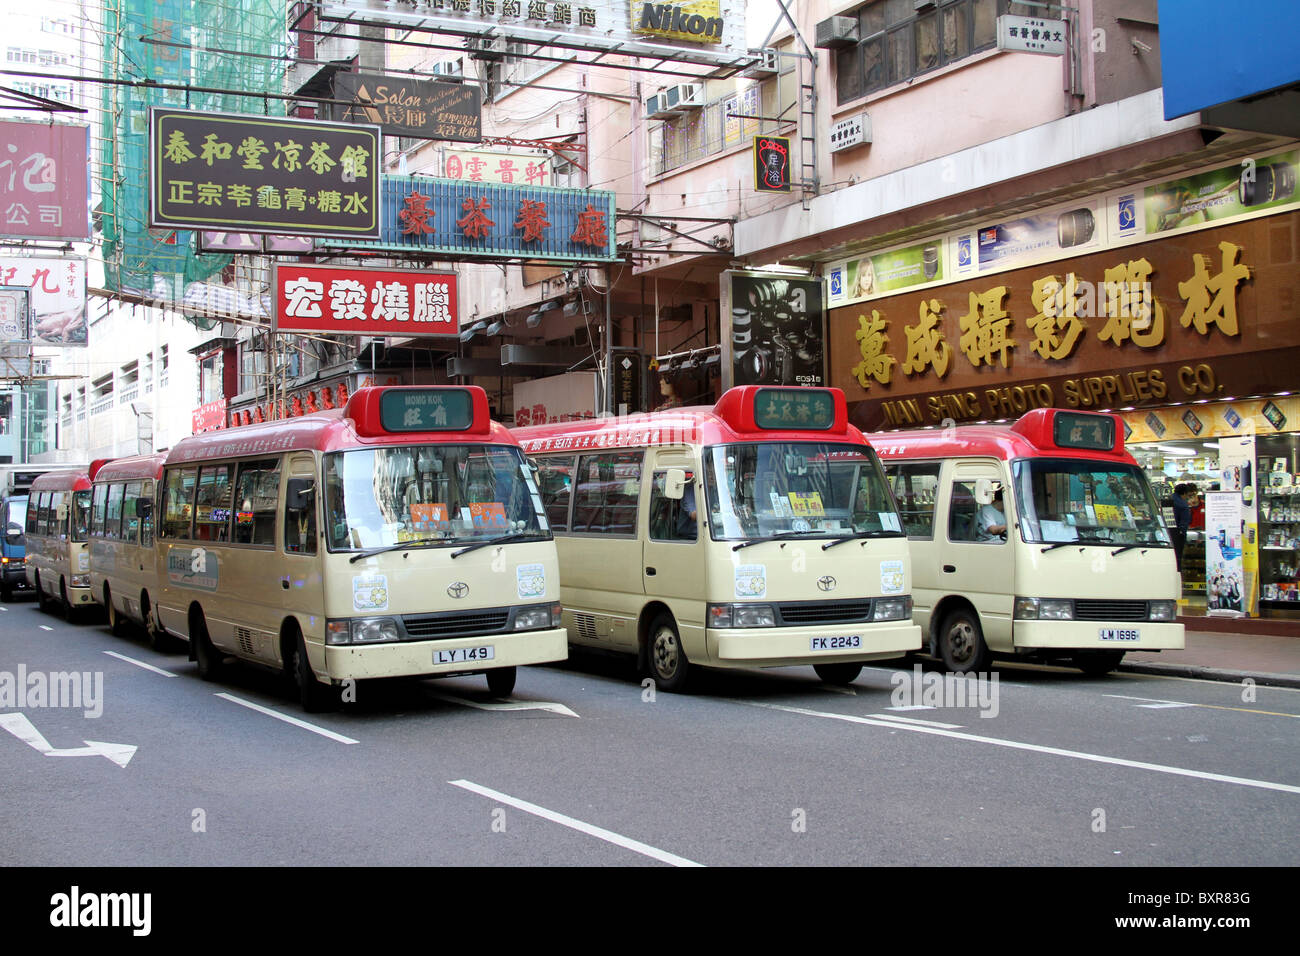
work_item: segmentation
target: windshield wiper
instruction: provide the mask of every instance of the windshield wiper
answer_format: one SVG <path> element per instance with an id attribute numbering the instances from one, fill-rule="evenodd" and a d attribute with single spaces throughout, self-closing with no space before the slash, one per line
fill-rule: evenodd
<path id="1" fill-rule="evenodd" d="M 903 536 L 902 532 L 898 532 L 890 530 L 881 529 L 879 530 L 857 532 L 851 535 L 842 537 L 826 543 L 822 545 L 822 550 L 826 550 L 849 541 L 869 538 Z"/>
<path id="2" fill-rule="evenodd" d="M 515 541 L 533 537 L 540 537 L 542 532 L 513 532 L 468 545 L 456 551 L 452 552 L 451 557 L 456 558 L 466 553 L 491 545 L 508 541 Z"/>
<path id="3" fill-rule="evenodd" d="M 358 553 L 349 559 L 349 563 L 354 563 L 360 559 L 391 551 L 402 549 L 416 549 L 448 544 L 444 540 L 424 540 L 422 541 L 408 541 L 372 549 Z"/>
<path id="4" fill-rule="evenodd" d="M 1040 549 L 1040 553 L 1045 553 L 1077 543 L 1076 541 L 1062 541 L 1051 544 L 1044 548 Z"/>
<path id="5" fill-rule="evenodd" d="M 1116 550 L 1111 552 L 1111 556 L 1115 556 L 1126 551 L 1141 548 L 1145 550 L 1147 546 L 1142 544 L 1131 544 L 1120 547 Z"/>
<path id="6" fill-rule="evenodd" d="M 751 539 L 737 544 L 732 547 L 733 552 L 754 545 L 771 541 L 786 540 L 802 537 L 819 533 L 817 529 L 811 529 L 805 532 L 793 531 L 783 532 Z"/>

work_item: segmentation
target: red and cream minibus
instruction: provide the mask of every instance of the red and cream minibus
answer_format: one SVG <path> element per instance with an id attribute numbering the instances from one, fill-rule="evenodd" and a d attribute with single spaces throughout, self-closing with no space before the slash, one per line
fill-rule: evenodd
<path id="1" fill-rule="evenodd" d="M 35 588 L 41 610 L 47 610 L 56 602 L 70 619 L 77 610 L 95 606 L 91 595 L 87 536 L 92 480 L 104 461 L 91 462 L 88 468 L 47 472 L 35 478 L 30 487 L 25 532 L 26 541 L 25 572 L 28 583 Z"/>
<path id="2" fill-rule="evenodd" d="M 156 648 L 163 643 L 165 636 L 153 622 L 153 608 L 158 589 L 153 530 L 153 505 L 166 454 L 159 454 L 113 459 L 103 465 L 94 476 L 89 531 L 91 597 L 105 609 L 110 626 L 115 634 L 122 634 L 128 621 L 141 625 Z"/>

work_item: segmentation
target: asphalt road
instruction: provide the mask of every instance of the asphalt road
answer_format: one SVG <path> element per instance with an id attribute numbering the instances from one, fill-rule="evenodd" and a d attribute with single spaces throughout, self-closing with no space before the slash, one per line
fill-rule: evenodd
<path id="1" fill-rule="evenodd" d="M 103 674 L 102 716 L 87 718 L 82 708 L 0 706 L 0 864 L 7 865 L 728 865 L 960 865 L 1201 866 L 1294 865 L 1291 837 L 1300 827 L 1300 691 L 1209 682 L 1141 675 L 1088 679 L 1070 668 L 999 666 L 995 697 L 961 708 L 951 699 L 904 699 L 898 685 L 923 680 L 902 662 L 867 668 L 849 689 L 828 689 L 809 668 L 705 673 L 690 695 L 648 694 L 627 660 L 581 655 L 555 666 L 522 669 L 510 702 L 491 699 L 483 677 L 360 685 L 357 705 L 330 714 L 304 715 L 289 687 L 272 675 L 239 666 L 219 684 L 203 683 L 184 654 L 156 654 L 140 636 L 116 639 L 102 623 L 70 624 L 17 600 L 0 610 L 0 674 L 71 672 Z"/>

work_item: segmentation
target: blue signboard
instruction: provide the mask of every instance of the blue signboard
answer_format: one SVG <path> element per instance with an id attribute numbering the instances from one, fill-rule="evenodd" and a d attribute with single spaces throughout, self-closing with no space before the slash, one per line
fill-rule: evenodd
<path id="1" fill-rule="evenodd" d="M 1165 119 L 1171 119 L 1221 104 L 1300 82 L 1300 59 L 1295 52 L 1295 31 L 1284 27 L 1295 20 L 1296 0 L 1257 0 L 1239 10 L 1218 0 L 1179 0 L 1159 4 L 1160 53 Z"/>
<path id="2" fill-rule="evenodd" d="M 614 192 L 404 176 L 383 176 L 381 182 L 381 240 L 348 242 L 348 248 L 360 250 L 425 252 L 446 259 L 481 257 L 581 261 L 609 261 L 617 258 L 615 240 L 615 196 Z"/>

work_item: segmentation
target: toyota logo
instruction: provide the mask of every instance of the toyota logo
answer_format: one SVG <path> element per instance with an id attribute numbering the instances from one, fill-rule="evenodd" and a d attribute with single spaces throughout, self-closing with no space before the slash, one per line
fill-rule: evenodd
<path id="1" fill-rule="evenodd" d="M 448 595 L 454 599 L 459 599 L 463 598 L 468 594 L 469 588 L 467 584 L 463 582 L 455 582 L 447 587 L 446 591 Z"/>
<path id="2" fill-rule="evenodd" d="M 837 583 L 835 578 L 826 574 L 817 580 L 817 585 L 820 590 L 827 592 L 834 589 Z"/>

